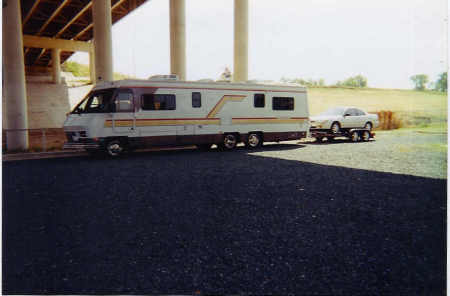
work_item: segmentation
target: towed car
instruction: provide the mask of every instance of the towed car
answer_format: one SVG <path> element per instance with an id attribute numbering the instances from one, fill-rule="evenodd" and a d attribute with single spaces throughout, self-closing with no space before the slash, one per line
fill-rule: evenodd
<path id="1" fill-rule="evenodd" d="M 379 123 L 378 115 L 374 114 L 370 114 L 358 108 L 352 107 L 334 107 L 326 111 L 319 114 L 319 115 L 310 117 L 311 131 L 323 131 L 330 132 L 333 134 L 337 134 L 348 131 L 352 129 L 365 129 L 370 131 L 374 128 L 378 127 Z"/>

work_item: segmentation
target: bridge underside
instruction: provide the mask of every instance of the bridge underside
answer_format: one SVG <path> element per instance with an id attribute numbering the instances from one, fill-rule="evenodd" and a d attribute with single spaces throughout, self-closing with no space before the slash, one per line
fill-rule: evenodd
<path id="1" fill-rule="evenodd" d="M 21 10 L 23 34 L 28 35 L 54 38 L 78 41 L 89 41 L 93 39 L 93 31 L 92 0 L 21 0 Z M 52 61 L 51 48 L 27 47 L 24 44 L 24 58 L 25 66 L 40 69 L 51 66 Z M 148 0 L 111 0 L 111 18 L 113 24 L 141 5 Z M 75 51 L 61 51 L 60 63 L 64 63 Z"/>

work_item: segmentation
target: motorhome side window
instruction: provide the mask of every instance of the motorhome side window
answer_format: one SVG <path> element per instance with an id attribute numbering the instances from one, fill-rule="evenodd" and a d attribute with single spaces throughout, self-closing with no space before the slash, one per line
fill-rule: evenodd
<path id="1" fill-rule="evenodd" d="M 272 106 L 273 106 L 273 110 L 294 110 L 294 98 L 292 97 L 273 97 Z"/>
<path id="2" fill-rule="evenodd" d="M 115 112 L 132 112 L 134 108 L 133 107 L 133 95 L 131 91 L 129 90 L 120 90 L 117 95 L 115 101 Z"/>
<path id="3" fill-rule="evenodd" d="M 201 106 L 201 93 L 199 92 L 193 92 L 192 95 L 192 107 L 195 108 L 200 108 Z"/>
<path id="4" fill-rule="evenodd" d="M 175 95 L 171 94 L 143 94 L 142 97 L 142 110 L 175 110 L 176 108 L 176 99 Z"/>
<path id="5" fill-rule="evenodd" d="M 254 107 L 257 108 L 264 108 L 265 106 L 265 95 L 263 94 L 254 94 Z"/>

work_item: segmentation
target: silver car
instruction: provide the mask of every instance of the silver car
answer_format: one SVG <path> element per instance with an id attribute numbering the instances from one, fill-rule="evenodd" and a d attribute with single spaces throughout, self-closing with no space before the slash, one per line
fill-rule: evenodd
<path id="1" fill-rule="evenodd" d="M 374 114 L 370 114 L 358 108 L 354 107 L 334 107 L 326 111 L 319 114 L 319 115 L 310 117 L 311 131 L 331 131 L 334 135 L 343 131 L 355 128 L 364 128 L 370 130 L 374 128 L 378 127 L 379 123 L 378 115 Z"/>

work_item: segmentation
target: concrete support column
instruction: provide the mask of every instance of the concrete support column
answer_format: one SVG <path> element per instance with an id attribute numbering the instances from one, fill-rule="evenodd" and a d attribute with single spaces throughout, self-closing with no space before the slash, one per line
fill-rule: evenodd
<path id="1" fill-rule="evenodd" d="M 53 82 L 56 84 L 60 84 L 61 82 L 61 71 L 60 58 L 60 54 L 61 50 L 59 49 L 52 49 L 51 55 L 52 57 L 52 64 Z"/>
<path id="2" fill-rule="evenodd" d="M 95 54 L 94 50 L 91 50 L 89 53 L 89 67 L 90 77 L 91 83 L 95 83 L 96 82 L 95 67 Z"/>
<path id="3" fill-rule="evenodd" d="M 185 22 L 185 0 L 170 0 L 170 56 L 171 74 L 177 74 L 180 80 L 186 80 L 186 42 L 185 33 L 186 29 Z"/>
<path id="4" fill-rule="evenodd" d="M 234 70 L 233 81 L 237 82 L 248 81 L 248 0 L 234 0 Z"/>
<path id="5" fill-rule="evenodd" d="M 3 61 L 3 75 L 6 106 L 6 129 L 28 129 L 27 108 L 27 104 L 23 47 L 21 18 L 20 1 L 3 1 L 2 41 Z M 7 150 L 28 149 L 28 131 L 13 131 L 7 133 Z"/>
<path id="6" fill-rule="evenodd" d="M 112 36 L 111 29 L 112 25 L 111 14 L 111 0 L 94 0 L 92 6 L 94 30 L 95 56 L 95 68 L 96 82 L 109 81 L 113 81 L 112 48 Z"/>

